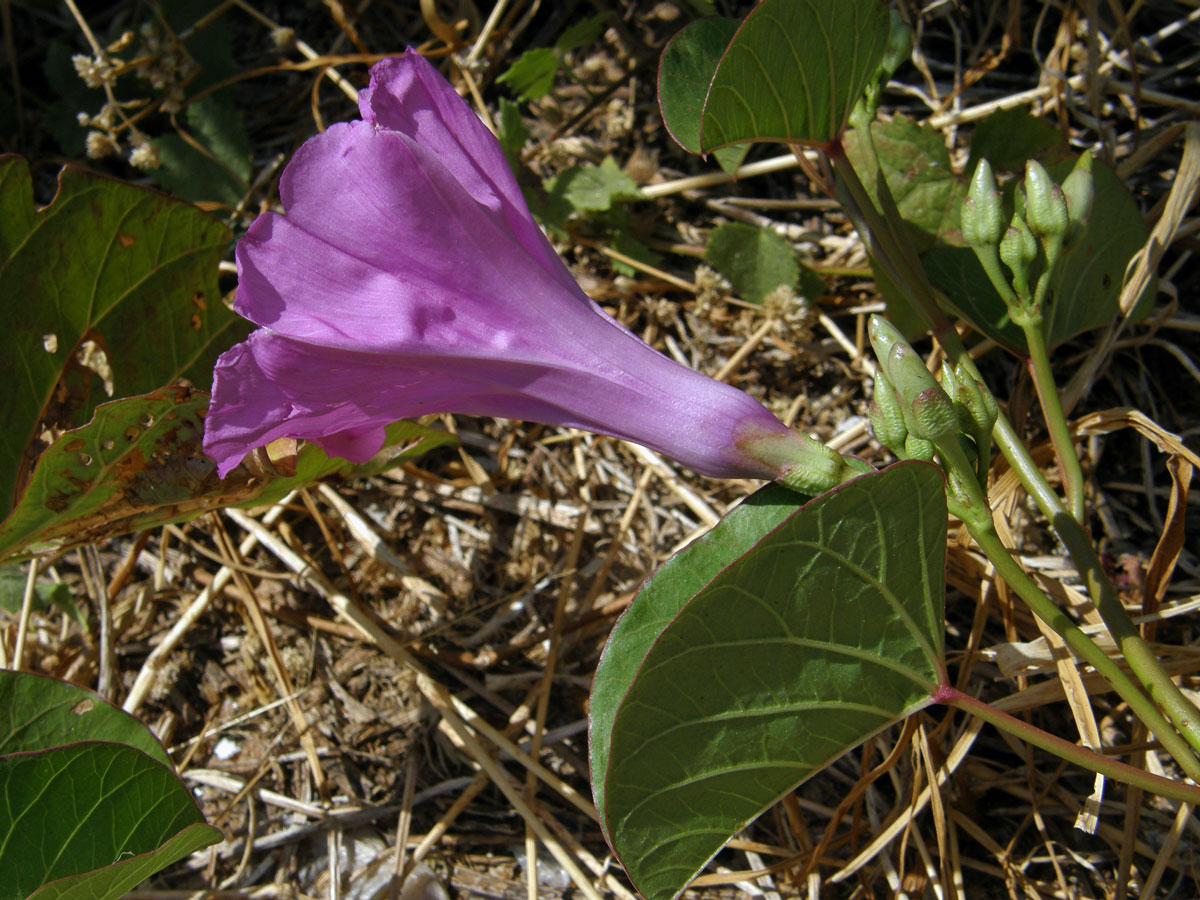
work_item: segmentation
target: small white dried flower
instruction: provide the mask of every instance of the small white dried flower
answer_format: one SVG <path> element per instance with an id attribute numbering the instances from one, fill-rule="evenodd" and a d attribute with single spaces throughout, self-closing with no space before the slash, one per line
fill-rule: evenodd
<path id="1" fill-rule="evenodd" d="M 776 321 L 777 331 L 791 339 L 802 344 L 813 342 L 813 327 L 819 318 L 812 304 L 798 297 L 793 288 L 787 285 L 782 286 L 764 296 L 762 306 L 765 314 Z"/>
<path id="2" fill-rule="evenodd" d="M 275 47 L 280 50 L 286 50 L 290 49 L 295 45 L 296 39 L 294 29 L 287 27 L 279 27 L 272 30 L 270 34 L 271 39 Z"/>
<path id="3" fill-rule="evenodd" d="M 88 133 L 85 140 L 86 154 L 90 159 L 99 159 L 111 155 L 118 154 L 120 150 L 119 144 L 107 133 L 93 130 Z"/>
<path id="4" fill-rule="evenodd" d="M 77 54 L 72 57 L 72 62 L 78 75 L 88 87 L 97 88 L 101 87 L 110 79 L 111 67 L 103 60 L 81 54 Z"/>
<path id="5" fill-rule="evenodd" d="M 81 111 L 77 113 L 76 118 L 79 125 L 83 127 L 87 127 L 92 124 L 92 118 L 88 113 Z"/>
<path id="6" fill-rule="evenodd" d="M 109 130 L 114 126 L 116 118 L 116 108 L 114 104 L 110 103 L 106 103 L 100 109 L 93 119 L 93 123 L 96 127 Z"/>
<path id="7" fill-rule="evenodd" d="M 129 154 L 129 161 L 134 167 L 145 170 L 158 169 L 161 165 L 158 148 L 153 145 L 145 135 L 139 132 L 132 136 L 130 140 L 132 148 Z"/>
<path id="8" fill-rule="evenodd" d="M 731 292 L 732 288 L 728 280 L 709 265 L 699 265 L 695 271 L 694 279 L 697 289 L 696 301 L 699 307 L 707 309 L 718 300 Z"/>
<path id="9" fill-rule="evenodd" d="M 178 85 L 173 85 L 163 95 L 160 105 L 162 112 L 169 114 L 176 114 L 183 108 L 184 93 L 182 87 Z"/>
<path id="10" fill-rule="evenodd" d="M 770 318 L 781 319 L 789 312 L 796 301 L 796 295 L 794 290 L 790 285 L 782 284 L 775 289 L 763 296 L 762 305 L 764 313 Z"/>

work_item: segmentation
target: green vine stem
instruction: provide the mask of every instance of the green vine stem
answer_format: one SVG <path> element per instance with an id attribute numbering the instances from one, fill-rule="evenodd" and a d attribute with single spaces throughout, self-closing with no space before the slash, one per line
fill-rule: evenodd
<path id="1" fill-rule="evenodd" d="M 1087 585 L 1089 595 L 1133 672 L 1194 749 L 1200 753 L 1200 712 L 1163 669 L 1157 657 L 1138 631 L 1106 573 L 1093 543 L 1081 524 L 1064 508 L 1060 499 L 1047 485 L 1007 418 L 1001 414 L 993 434 L 999 447 L 1042 513 L 1049 521 Z"/>
<path id="2" fill-rule="evenodd" d="M 1057 494 L 1052 490 L 1002 411 L 992 432 L 997 444 L 1023 485 L 1059 537 L 1088 586 L 1088 592 L 1134 674 L 1192 748 L 1200 753 L 1200 712 L 1171 679 L 1124 609 L 1083 526 L 1066 510 Z M 837 144 L 829 154 L 852 206 L 846 209 L 859 229 L 868 229 L 872 254 L 890 271 L 899 274 L 898 283 L 914 302 L 953 366 L 962 363 L 973 376 L 985 383 L 951 324 L 945 318 L 934 299 L 934 292 L 908 243 L 897 235 L 876 209 L 856 173 Z M 997 539 L 992 549 L 1001 549 L 1000 559 L 1009 561 L 1003 568 L 1015 579 L 1024 579 L 1034 590 L 1017 593 L 1029 603 L 1026 593 L 1041 598 L 1047 617 L 1033 610 L 1060 633 L 1072 648 L 1107 678 L 1190 776 L 1200 763 L 1165 722 L 1162 715 L 1113 661 L 1102 651 L 1032 582 Z M 885 180 L 876 178 L 877 189 L 891 199 Z M 1067 638 L 1071 627 L 1085 639 Z M 870 141 L 869 127 L 861 130 L 865 141 Z M 994 532 L 989 513 L 988 527 Z"/>
<path id="3" fill-rule="evenodd" d="M 1012 556 L 1001 540 L 991 519 L 990 508 L 951 500 L 949 504 L 950 511 L 966 524 L 973 538 L 996 568 L 997 572 L 1035 614 L 1058 633 L 1077 656 L 1103 676 L 1137 716 L 1158 739 L 1189 777 L 1200 782 L 1200 760 L 1154 704 L 1116 662 L 1105 653 L 1064 611 L 1048 598 Z"/>
<path id="4" fill-rule="evenodd" d="M 1111 758 L 1095 751 L 1050 734 L 947 685 L 942 685 L 932 699 L 973 715 L 1030 744 L 1094 772 L 1152 793 L 1185 803 L 1196 804 L 1200 799 L 1200 787 L 1155 775 Z"/>
<path id="5" fill-rule="evenodd" d="M 1042 316 L 1038 314 L 1028 320 L 1022 317 L 1019 323 L 1024 333 L 1028 347 L 1030 367 L 1035 387 L 1063 478 L 1066 496 L 1072 515 L 1078 523 L 1084 524 L 1086 517 L 1083 474 L 1050 365 L 1049 357 L 1044 337 Z"/>

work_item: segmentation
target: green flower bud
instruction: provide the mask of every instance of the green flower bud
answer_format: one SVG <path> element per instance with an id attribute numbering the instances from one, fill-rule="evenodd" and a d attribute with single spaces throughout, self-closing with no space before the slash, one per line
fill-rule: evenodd
<path id="1" fill-rule="evenodd" d="M 1055 184 L 1044 168 L 1034 160 L 1029 160 L 1026 165 L 1026 173 L 1024 182 L 1026 199 L 1026 215 L 1030 229 L 1040 238 L 1056 237 L 1061 238 L 1066 232 L 1069 225 L 1069 217 L 1066 199 L 1061 188 Z"/>
<path id="2" fill-rule="evenodd" d="M 961 429 L 969 432 L 973 427 L 973 421 L 969 413 L 959 399 L 959 393 L 961 389 L 960 377 L 947 361 L 943 361 L 940 368 L 941 383 L 943 388 L 954 404 L 958 414 L 959 424 Z"/>
<path id="3" fill-rule="evenodd" d="M 1074 226 L 1085 226 L 1089 218 L 1094 199 L 1094 181 L 1092 173 L 1092 156 L 1090 151 L 1082 154 L 1069 174 L 1062 184 L 1062 191 L 1066 199 L 1070 224 Z"/>
<path id="4" fill-rule="evenodd" d="M 908 344 L 902 334 L 889 320 L 877 314 L 872 314 L 869 319 L 868 326 L 868 336 L 877 359 L 882 367 L 886 367 L 886 361 L 892 346 L 898 343 Z"/>
<path id="5" fill-rule="evenodd" d="M 960 372 L 959 385 L 954 397 L 960 406 L 969 415 L 970 423 L 966 429 L 980 435 L 989 435 L 999 416 L 999 411 L 995 399 L 989 391 L 967 372 Z"/>
<path id="6" fill-rule="evenodd" d="M 968 246 L 977 247 L 993 246 L 1001 239 L 1003 228 L 1001 199 L 991 167 L 986 159 L 981 159 L 977 166 L 962 206 L 961 217 L 961 230 L 963 238 Z"/>
<path id="7" fill-rule="evenodd" d="M 1036 239 L 1020 213 L 1014 213 L 1011 223 L 999 245 L 999 254 L 1001 259 L 1013 274 L 1013 286 L 1019 296 L 1029 297 L 1029 267 L 1036 258 L 1038 247 Z"/>
<path id="8" fill-rule="evenodd" d="M 898 396 L 906 403 L 910 403 L 922 392 L 932 390 L 943 393 L 939 384 L 917 352 L 906 343 L 894 343 L 883 364 L 885 373 L 896 389 Z"/>
<path id="9" fill-rule="evenodd" d="M 951 396 L 955 395 L 958 385 L 958 376 L 953 367 L 951 367 L 948 361 L 943 360 L 940 366 L 939 372 L 943 389 Z"/>
<path id="10" fill-rule="evenodd" d="M 873 398 L 867 409 L 872 429 L 879 442 L 899 457 L 904 458 L 905 440 L 908 434 L 902 409 L 893 387 L 881 373 L 875 377 L 875 386 Z"/>
<path id="11" fill-rule="evenodd" d="M 952 402 L 918 354 L 908 344 L 896 343 L 891 348 L 884 366 L 885 371 L 895 388 L 902 405 L 906 427 L 911 434 L 936 443 L 949 439 L 959 432 L 957 415 Z"/>
<path id="12" fill-rule="evenodd" d="M 905 454 L 906 458 L 915 459 L 932 462 L 935 456 L 935 446 L 930 442 L 910 434 L 906 437 L 905 448 Z"/>
<path id="13" fill-rule="evenodd" d="M 912 400 L 913 416 L 918 426 L 912 433 L 936 444 L 956 439 L 960 433 L 959 414 L 950 398 L 940 387 L 923 391 Z"/>

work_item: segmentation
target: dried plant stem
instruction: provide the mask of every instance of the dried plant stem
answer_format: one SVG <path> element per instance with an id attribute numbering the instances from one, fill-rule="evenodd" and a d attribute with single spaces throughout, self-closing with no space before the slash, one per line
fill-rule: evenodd
<path id="1" fill-rule="evenodd" d="M 24 650 L 32 608 L 33 597 L 35 593 L 38 564 L 36 558 L 30 560 L 18 623 L 17 635 L 12 658 L 12 669 L 19 672 L 24 666 Z"/>
<path id="2" fill-rule="evenodd" d="M 396 900 L 410 868 L 416 862 L 410 863 L 407 858 L 407 847 L 412 821 L 413 800 L 418 769 L 416 755 L 410 755 L 406 763 L 405 781 L 402 792 L 401 809 L 398 816 L 393 859 L 393 876 L 389 886 L 389 900 Z"/>
<path id="3" fill-rule="evenodd" d="M 552 687 L 562 641 L 562 628 L 566 605 L 574 588 L 576 570 L 591 506 L 577 520 L 575 531 L 563 566 L 564 574 L 557 596 L 551 630 L 551 641 L 539 688 L 534 721 L 535 726 L 528 756 L 537 760 L 541 750 Z M 535 835 L 530 823 L 526 821 L 526 884 L 529 900 L 537 900 L 538 888 Z M 531 809 L 537 812 L 536 797 L 537 783 L 535 774 L 527 769 L 525 786 Z"/>
<path id="4" fill-rule="evenodd" d="M 718 381 L 724 381 L 744 362 L 776 325 L 776 319 L 768 317 L 745 341 L 713 377 Z"/>
<path id="5" fill-rule="evenodd" d="M 477 61 L 500 20 L 508 4 L 508 0 L 499 0 L 494 5 L 479 33 L 466 58 L 466 64 L 469 66 Z"/>
<path id="6" fill-rule="evenodd" d="M 696 190 L 754 176 L 768 174 L 796 167 L 799 163 L 795 154 L 790 153 L 741 166 L 734 174 L 723 172 L 707 173 L 646 186 L 638 192 L 641 197 L 647 199 L 662 197 L 690 190 Z M 801 151 L 811 158 L 817 157 L 815 151 Z"/>
<path id="7" fill-rule="evenodd" d="M 900 834 L 910 827 L 914 820 L 932 800 L 933 784 L 926 784 L 906 807 L 901 815 L 895 817 L 886 827 L 876 830 L 874 837 L 866 847 L 827 880 L 832 883 L 838 883 L 848 878 L 872 860 Z M 981 719 L 971 718 L 944 762 L 937 770 L 935 784 L 941 786 L 953 774 L 966 758 L 981 730 L 984 723 Z"/>
<path id="8" fill-rule="evenodd" d="M 219 518 L 214 518 L 214 532 L 228 557 L 234 563 L 233 576 L 243 597 L 243 604 L 258 636 L 267 653 L 269 663 L 278 684 L 280 698 L 286 698 L 285 705 L 292 720 L 307 758 L 315 787 L 320 795 L 325 796 L 327 792 L 326 781 L 308 719 L 302 708 L 276 642 L 263 614 L 257 595 L 247 576 L 235 567 L 242 562 L 232 541 Z"/>
<path id="9" fill-rule="evenodd" d="M 420 663 L 397 641 L 385 632 L 360 606 L 338 591 L 317 571 L 263 525 L 236 509 L 227 509 L 226 514 L 253 535 L 295 572 L 314 585 L 339 614 L 356 627 L 381 650 L 414 672 L 418 689 L 440 714 L 447 727 L 508 800 L 590 900 L 601 900 L 600 896 L 574 859 L 562 848 L 527 804 L 511 778 L 475 738 L 472 728 L 497 747 L 510 753 L 514 759 L 545 781 L 594 820 L 597 812 L 588 801 L 487 723 L 428 674 Z M 466 716 L 460 716 L 459 710 L 465 710 Z"/>
<path id="10" fill-rule="evenodd" d="M 330 65 L 321 74 L 329 79 L 352 101 L 357 103 L 357 90 Z M 279 29 L 279 25 L 244 0 L 232 0 L 236 5 L 253 18 L 274 31 Z M 295 41 L 296 49 L 310 61 L 317 61 L 322 57 L 309 45 L 298 37 Z"/>
<path id="11" fill-rule="evenodd" d="M 135 713 L 146 699 L 158 678 L 167 659 L 193 625 L 208 608 L 213 598 L 222 591 L 232 578 L 234 570 L 224 565 L 214 576 L 212 582 L 201 591 L 147 658 L 123 704 L 125 712 Z M 284 510 L 296 493 L 292 491 L 262 517 L 263 526 L 271 525 L 282 515 Z M 252 532 L 238 546 L 239 554 L 243 557 L 251 552 L 258 542 L 258 537 Z"/>

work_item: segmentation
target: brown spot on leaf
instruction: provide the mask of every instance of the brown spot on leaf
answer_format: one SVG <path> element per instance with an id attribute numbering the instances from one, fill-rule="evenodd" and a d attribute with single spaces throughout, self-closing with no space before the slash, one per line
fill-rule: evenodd
<path id="1" fill-rule="evenodd" d="M 193 294 L 192 298 L 192 302 L 194 306 L 201 311 L 206 310 L 206 302 L 204 293 L 198 291 Z"/>
<path id="2" fill-rule="evenodd" d="M 193 313 L 190 318 L 190 323 L 193 331 L 201 331 L 203 323 L 202 318 L 199 313 Z"/>
<path id="3" fill-rule="evenodd" d="M 82 715 L 91 711 L 94 707 L 94 701 L 88 697 L 79 701 L 71 707 L 70 713 L 77 715 Z"/>
<path id="4" fill-rule="evenodd" d="M 135 241 L 135 237 L 118 232 L 116 236 L 118 241 L 123 248 L 128 248 L 134 245 Z"/>

